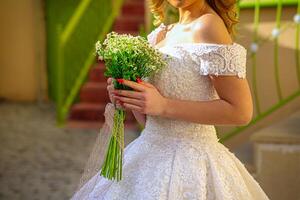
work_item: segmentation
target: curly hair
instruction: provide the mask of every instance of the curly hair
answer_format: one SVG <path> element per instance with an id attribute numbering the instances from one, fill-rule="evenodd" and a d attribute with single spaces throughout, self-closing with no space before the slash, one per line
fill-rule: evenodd
<path id="1" fill-rule="evenodd" d="M 235 25 L 239 22 L 237 10 L 237 0 L 205 0 L 209 5 L 222 19 L 223 20 L 230 35 L 235 36 L 236 34 Z M 165 17 L 165 6 L 166 0 L 149 0 L 150 11 L 153 13 L 154 19 L 153 24 L 156 26 L 160 24 L 164 21 Z"/>

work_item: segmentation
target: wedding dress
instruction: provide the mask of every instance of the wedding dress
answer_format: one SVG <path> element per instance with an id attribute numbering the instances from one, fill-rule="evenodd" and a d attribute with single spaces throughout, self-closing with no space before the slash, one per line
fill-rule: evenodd
<path id="1" fill-rule="evenodd" d="M 123 171 L 123 179 L 119 182 L 109 180 L 101 176 L 99 171 L 82 186 L 73 196 L 71 200 L 267 200 L 268 198 L 260 186 L 234 154 L 219 141 L 214 126 L 173 119 L 147 115 L 146 124 L 139 137 L 128 144 L 124 150 Z M 183 43 L 159 48 L 168 62 L 168 66 L 158 73 L 144 80 L 156 86 L 163 96 L 176 99 L 198 101 L 214 100 L 219 98 L 207 74 L 237 76 L 241 78 L 246 78 L 246 49 L 238 43 L 228 44 L 198 43 Z M 158 33 L 164 29 L 166 25 L 162 24 L 147 36 L 149 42 L 154 46 Z"/>

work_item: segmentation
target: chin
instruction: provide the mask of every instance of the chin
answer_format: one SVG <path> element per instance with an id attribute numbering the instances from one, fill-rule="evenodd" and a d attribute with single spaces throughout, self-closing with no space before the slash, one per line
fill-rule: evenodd
<path id="1" fill-rule="evenodd" d="M 184 6 L 184 0 L 169 0 L 169 3 L 176 8 L 180 8 Z"/>
<path id="2" fill-rule="evenodd" d="M 173 7 L 178 8 L 183 8 L 189 6 L 199 0 L 168 0 L 168 1 Z"/>

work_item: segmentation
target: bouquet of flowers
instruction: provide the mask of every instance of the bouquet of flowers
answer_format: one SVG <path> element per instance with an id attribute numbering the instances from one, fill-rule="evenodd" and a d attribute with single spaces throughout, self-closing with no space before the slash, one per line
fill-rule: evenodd
<path id="1" fill-rule="evenodd" d="M 110 32 L 107 36 L 102 45 L 99 40 L 96 43 L 96 52 L 99 60 L 103 60 L 105 63 L 106 69 L 104 73 L 105 76 L 115 78 L 113 79 L 114 89 L 134 90 L 133 89 L 116 81 L 116 79 L 124 79 L 137 82 L 142 78 L 148 77 L 162 69 L 166 64 L 165 60 L 162 58 L 162 54 L 156 49 L 150 45 L 146 39 L 140 36 L 134 36 L 127 34 L 119 34 L 115 32 Z M 100 175 L 112 180 L 116 178 L 119 182 L 122 177 L 122 164 L 124 145 L 124 130 L 125 110 L 114 105 L 115 110 L 113 117 L 113 122 L 109 144 L 101 171 Z"/>

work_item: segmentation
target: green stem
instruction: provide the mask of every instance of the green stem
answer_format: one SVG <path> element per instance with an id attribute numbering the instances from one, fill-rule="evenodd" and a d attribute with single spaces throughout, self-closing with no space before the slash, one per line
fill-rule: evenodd
<path id="1" fill-rule="evenodd" d="M 117 181 L 121 180 L 122 176 L 122 160 L 123 156 L 124 138 L 124 127 L 125 111 L 122 109 L 116 109 L 115 113 L 114 114 L 114 120 L 112 132 L 112 136 L 111 136 L 109 145 L 105 161 L 102 167 L 102 170 L 101 175 L 102 175 L 111 180 L 116 179 L 117 179 Z"/>

